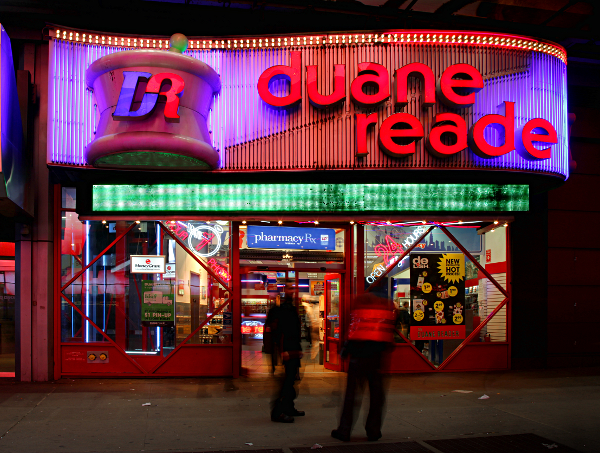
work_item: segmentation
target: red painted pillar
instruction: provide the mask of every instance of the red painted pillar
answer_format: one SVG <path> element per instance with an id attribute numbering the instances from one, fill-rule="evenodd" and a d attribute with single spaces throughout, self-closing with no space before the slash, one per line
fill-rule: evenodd
<path id="1" fill-rule="evenodd" d="M 233 221 L 231 224 L 230 247 L 231 253 L 230 252 L 231 286 L 233 292 L 232 313 L 233 318 L 232 323 L 233 335 L 232 333 L 233 351 L 233 377 L 236 378 L 240 376 L 241 362 L 242 343 L 241 328 L 241 294 L 240 271 L 240 259 L 239 222 Z"/>
<path id="2" fill-rule="evenodd" d="M 128 328 L 126 315 L 127 311 L 127 301 L 125 295 L 118 291 L 116 296 L 115 305 L 115 342 L 126 351 L 127 348 Z M 124 267 L 119 266 L 124 264 L 128 257 L 127 250 L 127 238 L 126 236 L 115 245 L 116 249 L 116 255 L 115 268 L 121 268 L 115 274 L 115 281 L 126 285 L 129 283 L 125 279 L 125 272 Z M 128 227 L 127 222 L 121 221 L 116 221 L 116 237 L 120 236 Z M 129 291 L 135 291 L 135 288 L 129 288 Z"/>

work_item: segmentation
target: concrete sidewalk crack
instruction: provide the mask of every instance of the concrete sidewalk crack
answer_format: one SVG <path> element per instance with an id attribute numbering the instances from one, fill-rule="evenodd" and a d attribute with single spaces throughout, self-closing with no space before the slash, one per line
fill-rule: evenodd
<path id="1" fill-rule="evenodd" d="M 33 407 L 17 421 L 11 426 L 9 427 L 7 431 L 3 433 L 0 437 L 0 440 L 4 439 L 9 432 L 14 428 L 45 400 L 45 399 L 55 391 L 57 387 L 55 387 L 48 393 Z"/>

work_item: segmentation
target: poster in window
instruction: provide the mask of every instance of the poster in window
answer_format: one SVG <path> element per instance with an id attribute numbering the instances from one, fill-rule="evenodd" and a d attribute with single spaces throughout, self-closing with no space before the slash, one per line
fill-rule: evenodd
<path id="1" fill-rule="evenodd" d="M 461 253 L 434 253 L 412 252 L 410 256 L 411 321 L 410 336 L 411 340 L 465 339 L 465 256 Z"/>
<path id="2" fill-rule="evenodd" d="M 311 281 L 310 284 L 310 292 L 311 296 L 319 296 L 324 294 L 324 281 Z"/>
<path id="3" fill-rule="evenodd" d="M 164 281 L 142 280 L 142 326 L 161 326 L 170 327 L 174 326 L 174 301 L 173 286 L 168 282 Z"/>

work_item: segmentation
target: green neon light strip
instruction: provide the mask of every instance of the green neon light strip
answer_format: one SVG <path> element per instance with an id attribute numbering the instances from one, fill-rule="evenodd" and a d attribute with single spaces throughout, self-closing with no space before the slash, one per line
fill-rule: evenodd
<path id="1" fill-rule="evenodd" d="M 528 185 L 421 184 L 222 184 L 160 184 L 156 185 L 93 185 L 93 212 L 127 212 L 195 211 L 212 212 L 321 212 L 328 213 L 361 212 L 370 213 L 390 211 L 527 211 L 529 207 L 529 189 Z"/>

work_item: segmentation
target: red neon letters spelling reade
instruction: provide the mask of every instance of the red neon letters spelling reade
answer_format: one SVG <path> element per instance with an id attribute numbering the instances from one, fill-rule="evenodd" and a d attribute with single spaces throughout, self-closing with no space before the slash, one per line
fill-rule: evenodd
<path id="1" fill-rule="evenodd" d="M 464 118 L 454 113 L 440 113 L 436 115 L 433 126 L 426 138 L 424 129 L 419 119 L 413 115 L 401 112 L 393 114 L 384 120 L 379 128 L 379 144 L 382 151 L 391 156 L 400 157 L 415 154 L 417 140 L 425 138 L 425 146 L 430 153 L 441 158 L 453 155 L 468 147 L 480 157 L 493 158 L 506 154 L 516 149 L 526 159 L 547 159 L 551 157 L 551 147 L 540 149 L 533 146 L 534 141 L 551 145 L 558 143 L 556 130 L 549 121 L 539 118 L 531 119 L 515 131 L 514 102 L 504 101 L 504 114 L 488 114 L 479 119 L 468 131 Z M 459 109 L 474 105 L 476 93 L 484 87 L 483 78 L 476 68 L 467 64 L 454 64 L 446 68 L 438 80 L 427 65 L 420 63 L 410 63 L 394 71 L 394 104 L 404 108 L 408 102 L 407 84 L 409 77 L 416 77 L 421 81 L 424 109 L 433 106 L 437 99 L 450 108 Z M 276 108 L 289 108 L 302 102 L 301 77 L 301 51 L 291 51 L 291 66 L 283 65 L 273 66 L 264 71 L 260 77 L 257 86 L 260 97 L 268 104 Z M 368 108 L 373 108 L 388 100 L 392 94 L 390 77 L 387 68 L 380 64 L 367 62 L 358 64 L 358 75 L 350 84 L 350 97 L 355 104 Z M 334 65 L 334 92 L 325 96 L 318 91 L 317 80 L 318 67 L 314 65 L 306 66 L 306 85 L 309 102 L 316 108 L 328 108 L 346 100 L 346 64 Z M 378 124 L 377 113 L 356 114 L 356 157 L 367 156 L 367 131 L 370 126 Z M 483 136 L 487 126 L 504 129 L 504 144 L 497 146 L 490 145 Z M 286 96 L 274 96 L 269 89 L 269 82 L 286 77 L 290 82 L 290 93 Z M 453 134 L 456 138 L 456 143 L 449 145 L 443 143 L 441 139 L 443 133 Z M 413 139 L 409 144 L 398 144 L 394 138 Z M 362 88 L 366 86 L 376 86 L 378 90 L 371 90 L 368 95 Z M 403 130 L 393 127 L 403 123 Z"/>

